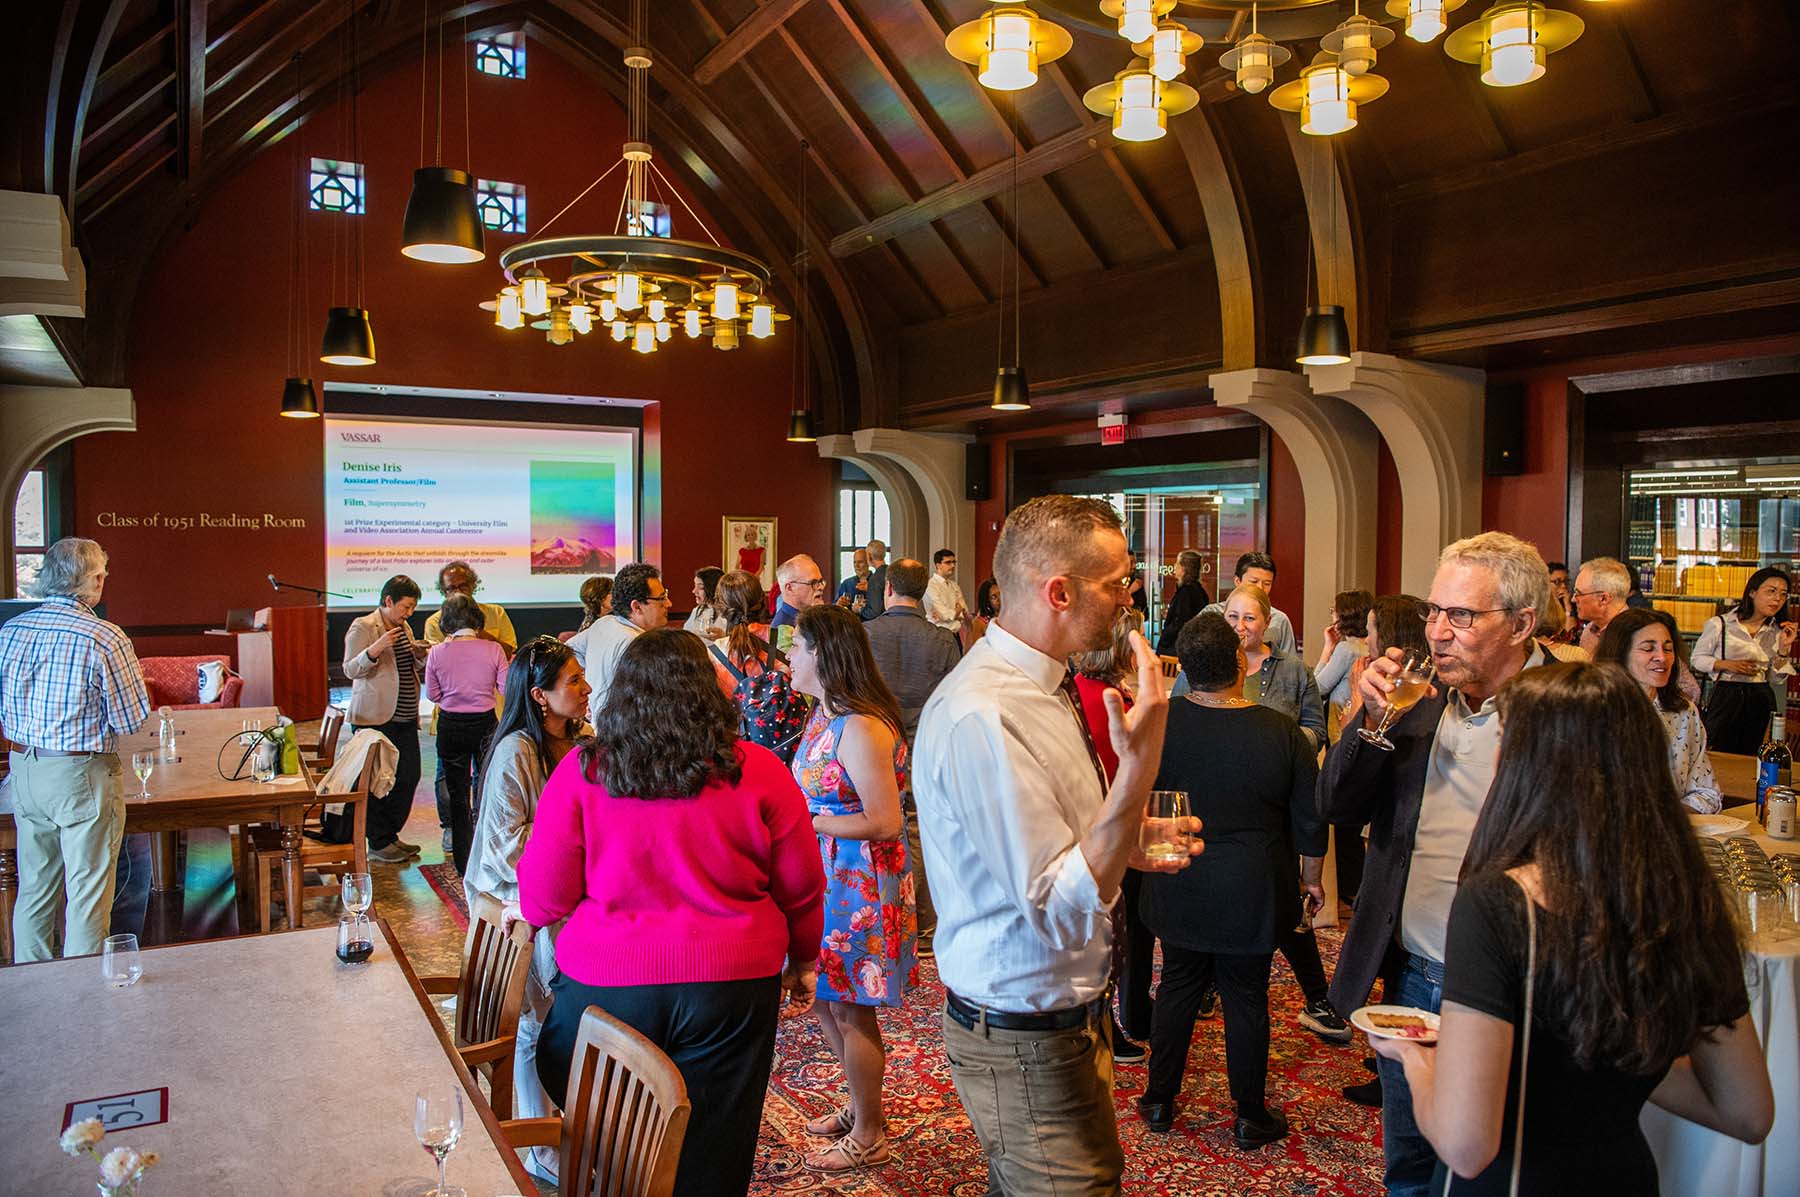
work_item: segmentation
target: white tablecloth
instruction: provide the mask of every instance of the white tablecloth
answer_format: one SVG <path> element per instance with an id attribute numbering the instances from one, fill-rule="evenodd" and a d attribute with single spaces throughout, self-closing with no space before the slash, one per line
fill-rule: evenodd
<path id="1" fill-rule="evenodd" d="M 1759 943 L 1747 954 L 1746 971 L 1752 1017 L 1762 1043 L 1775 1098 L 1776 1114 L 1773 1128 L 1764 1143 L 1753 1147 L 1646 1104 L 1640 1122 L 1659 1166 L 1661 1192 L 1668 1197 L 1789 1197 L 1800 1194 L 1800 938 L 1790 937 L 1781 941 Z M 1797 851 L 1796 841 L 1779 841 L 1758 835 L 1757 840 L 1769 854 Z"/>

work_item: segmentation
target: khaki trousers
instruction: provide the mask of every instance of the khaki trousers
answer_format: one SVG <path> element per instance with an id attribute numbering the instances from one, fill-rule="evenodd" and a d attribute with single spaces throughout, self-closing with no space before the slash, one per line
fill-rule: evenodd
<path id="1" fill-rule="evenodd" d="M 990 1192 L 1008 1197 L 1108 1197 L 1119 1193 L 1123 1162 L 1113 1103 L 1113 1059 L 1105 1031 L 1093 1022 L 1076 1029 L 1047 1032 L 965 1028 L 946 1013 L 942 1019 L 945 1046 L 957 1092 L 987 1157 Z"/>
<path id="2" fill-rule="evenodd" d="M 64 957 L 100 953 L 109 929 L 126 814 L 122 767 L 116 753 L 75 756 L 40 756 L 32 750 L 10 752 L 20 885 L 13 923 L 16 962 L 54 959 L 54 937 L 58 914 L 64 915 Z"/>

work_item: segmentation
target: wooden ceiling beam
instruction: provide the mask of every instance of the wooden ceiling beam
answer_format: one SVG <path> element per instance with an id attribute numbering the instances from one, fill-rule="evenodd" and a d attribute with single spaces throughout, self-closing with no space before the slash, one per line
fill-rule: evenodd
<path id="1" fill-rule="evenodd" d="M 124 81 L 129 81 L 163 64 L 164 43 L 174 33 L 174 26 L 161 24 L 136 45 L 104 66 L 99 77 L 99 89 L 104 91 Z"/>
<path id="2" fill-rule="evenodd" d="M 1174 133 L 1198 193 L 1207 230 L 1220 297 L 1221 357 L 1224 370 L 1251 368 L 1257 364 L 1258 329 L 1264 325 L 1262 287 L 1251 222 L 1242 184 L 1212 105 L 1202 104 L 1187 120 L 1177 121 Z"/>
<path id="3" fill-rule="evenodd" d="M 783 23 L 804 4 L 807 0 L 766 0 L 760 7 L 699 61 L 692 74 L 693 82 L 702 86 L 709 85 L 763 40 L 780 29 Z"/>
<path id="4" fill-rule="evenodd" d="M 303 54 L 314 45 L 336 32 L 342 24 L 342 0 L 316 0 L 247 50 L 243 56 L 207 79 L 207 93 L 220 93 L 242 75 L 266 59 L 277 59 L 273 66 L 216 110 L 221 116 L 244 97 L 261 87 L 271 78 L 284 72 L 293 54 Z"/>
<path id="5" fill-rule="evenodd" d="M 1126 194 L 1128 200 L 1144 221 L 1153 237 L 1165 252 L 1178 247 L 1167 225 L 1132 175 L 1115 147 L 1109 145 L 1101 151 L 1103 160 Z M 1063 63 L 1050 63 L 1045 69 L 1077 118 L 1085 118 L 1088 112 L 1081 93 L 1068 77 Z"/>
<path id="6" fill-rule="evenodd" d="M 94 122 L 84 131 L 84 142 L 90 145 L 100 145 L 121 127 L 130 125 L 141 115 L 145 106 L 163 99 L 177 80 L 173 71 L 163 71 L 155 79 L 153 85 L 113 104 L 103 113 L 96 113 Z"/>
<path id="7" fill-rule="evenodd" d="M 142 155 L 154 151 L 157 166 L 175 152 L 167 136 L 176 119 L 176 114 L 169 112 L 119 152 L 111 156 L 101 167 L 82 179 L 77 189 L 75 198 L 78 205 L 84 205 L 103 190 L 109 182 L 123 173 Z"/>
<path id="8" fill-rule="evenodd" d="M 71 220 L 75 218 L 74 199 L 81 187 L 80 160 L 86 122 L 96 90 L 100 73 L 128 0 L 110 0 L 103 6 L 71 0 L 64 5 L 65 21 L 59 32 L 58 62 L 52 76 L 51 87 L 74 90 L 71 119 L 65 133 L 55 118 L 46 122 L 46 163 L 53 165 L 66 144 L 67 165 L 62 177 L 67 190 Z M 77 45 L 92 47 L 77 82 L 61 75 L 66 54 Z M 92 37 L 84 39 L 80 35 L 91 20 Z"/>
<path id="9" fill-rule="evenodd" d="M 993 197 L 1010 185 L 1014 163 L 1008 158 L 846 232 L 834 237 L 829 247 L 833 256 L 844 257 L 867 250 L 882 242 L 931 223 L 963 207 Z M 1109 120 L 1094 120 L 1043 142 L 1021 156 L 1018 169 L 1021 181 L 1038 179 L 1088 157 L 1114 140 Z"/>
<path id="10" fill-rule="evenodd" d="M 1487 92 L 1487 85 L 1481 83 L 1477 72 L 1467 65 L 1440 54 L 1431 56 L 1439 61 L 1441 70 L 1448 72 L 1454 88 L 1462 99 L 1472 131 L 1484 152 L 1491 158 L 1502 159 L 1509 157 L 1515 152 L 1515 147 L 1499 124 Z"/>
<path id="11" fill-rule="evenodd" d="M 177 169 L 180 178 L 187 179 L 197 176 L 202 156 L 205 114 L 208 0 L 176 0 L 176 31 Z"/>

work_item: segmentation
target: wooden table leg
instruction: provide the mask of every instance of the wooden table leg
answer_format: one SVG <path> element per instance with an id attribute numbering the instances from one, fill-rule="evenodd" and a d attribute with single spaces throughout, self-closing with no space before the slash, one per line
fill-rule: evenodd
<path id="1" fill-rule="evenodd" d="M 14 950 L 12 922 L 16 901 L 19 878 L 14 834 L 9 826 L 0 835 L 0 963 L 12 964 Z"/>
<path id="2" fill-rule="evenodd" d="M 304 808 L 284 812 L 282 824 L 282 842 L 284 858 L 284 883 L 290 928 L 297 929 L 303 926 L 302 891 L 304 878 L 302 874 L 300 854 Z"/>
<path id="3" fill-rule="evenodd" d="M 151 891 L 164 892 L 182 888 L 182 879 L 179 867 L 179 837 L 181 833 L 177 831 L 161 831 L 151 833 L 151 856 L 152 866 Z"/>

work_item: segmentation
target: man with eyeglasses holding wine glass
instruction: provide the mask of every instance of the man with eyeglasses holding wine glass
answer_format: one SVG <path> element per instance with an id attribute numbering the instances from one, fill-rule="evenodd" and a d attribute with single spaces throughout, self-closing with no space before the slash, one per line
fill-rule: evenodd
<path id="1" fill-rule="evenodd" d="M 1378 975 L 1384 979 L 1384 1002 L 1438 1011 L 1441 1001 L 1446 929 L 1461 866 L 1495 772 L 1501 732 L 1494 695 L 1515 674 L 1550 661 L 1533 636 L 1550 591 L 1546 566 L 1535 547 L 1506 533 L 1488 532 L 1453 543 L 1443 551 L 1426 603 L 1420 605 L 1436 680 L 1414 706 L 1392 719 L 1384 732 L 1393 749 L 1387 751 L 1349 726 L 1326 758 L 1320 781 L 1321 810 L 1330 823 L 1368 822 L 1369 850 L 1355 916 L 1346 935 L 1329 996 L 1336 1007 L 1349 1012 L 1363 1005 Z M 1424 1197 L 1437 1160 L 1413 1117 L 1410 1091 L 1400 1066 L 1383 1057 L 1380 1062 L 1386 1186 L 1390 1197 Z M 1359 683 L 1362 724 L 1374 730 L 1381 722 L 1402 670 L 1404 652 L 1396 648 L 1369 663 Z"/>

